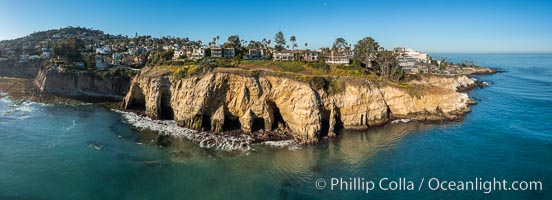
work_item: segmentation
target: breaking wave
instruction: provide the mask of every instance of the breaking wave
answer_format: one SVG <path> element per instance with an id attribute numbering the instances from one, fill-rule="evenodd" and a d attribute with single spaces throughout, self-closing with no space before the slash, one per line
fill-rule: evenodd
<path id="1" fill-rule="evenodd" d="M 281 148 L 288 147 L 289 150 L 296 150 L 301 149 L 301 146 L 298 144 L 292 139 L 288 140 L 276 141 L 267 141 L 260 143 L 262 145 L 266 145 L 272 147 Z"/>
<path id="2" fill-rule="evenodd" d="M 237 150 L 242 151 L 247 151 L 251 149 L 251 144 L 253 140 L 249 135 L 242 134 L 238 136 L 232 136 L 206 132 L 202 132 L 178 126 L 174 120 L 154 120 L 148 117 L 139 115 L 135 113 L 122 111 L 115 109 L 111 110 L 121 114 L 127 123 L 139 129 L 144 129 L 158 132 L 159 134 L 168 135 L 178 138 L 184 138 L 199 144 L 200 147 L 205 148 L 227 151 L 233 151 Z"/>
<path id="3" fill-rule="evenodd" d="M 0 93 L 0 115 L 6 117 L 10 117 L 18 119 L 25 119 L 30 117 L 30 115 L 29 114 L 33 112 L 42 107 L 46 106 L 46 104 L 35 102 L 28 100 L 18 100 L 10 98 L 7 93 L 1 92 Z"/>
<path id="4" fill-rule="evenodd" d="M 407 123 L 411 121 L 411 119 L 398 119 L 396 120 L 392 120 L 394 121 L 390 122 L 390 124 L 401 123 Z"/>

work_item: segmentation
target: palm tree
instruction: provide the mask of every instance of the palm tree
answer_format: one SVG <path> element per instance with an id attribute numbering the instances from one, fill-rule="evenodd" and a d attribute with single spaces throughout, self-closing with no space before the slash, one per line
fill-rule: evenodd
<path id="1" fill-rule="evenodd" d="M 290 42 L 292 43 L 292 52 L 294 49 L 295 46 L 296 48 L 295 41 L 296 43 L 296 38 L 293 34 L 290 38 Z"/>
<path id="2" fill-rule="evenodd" d="M 305 45 L 305 50 L 309 49 L 308 48 L 308 43 L 303 44 Z"/>

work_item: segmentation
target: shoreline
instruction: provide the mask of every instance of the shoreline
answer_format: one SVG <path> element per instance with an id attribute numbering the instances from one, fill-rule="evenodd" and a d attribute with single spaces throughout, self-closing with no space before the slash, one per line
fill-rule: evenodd
<path id="1" fill-rule="evenodd" d="M 216 132 L 210 132 L 200 131 L 184 127 L 178 126 L 174 120 L 154 120 L 146 116 L 142 113 L 134 111 L 122 111 L 117 109 L 120 107 L 121 102 L 103 102 L 91 103 L 45 93 L 40 91 L 31 83 L 34 81 L 24 78 L 4 77 L 0 77 L 0 93 L 5 94 L 0 97 L 8 97 L 17 101 L 29 101 L 46 104 L 68 104 L 77 106 L 84 105 L 92 105 L 106 108 L 113 112 L 121 114 L 127 124 L 140 131 L 147 130 L 152 131 L 159 135 L 168 135 L 175 138 L 186 139 L 197 144 L 202 148 L 230 151 L 240 150 L 241 151 L 247 151 L 251 149 L 250 145 L 266 145 L 280 148 L 297 145 L 297 141 L 293 140 L 292 136 L 272 131 L 268 132 L 262 131 L 255 132 L 251 134 L 246 134 L 240 131 Z M 155 125 L 164 125 L 168 127 L 160 127 Z"/>
<path id="2" fill-rule="evenodd" d="M 58 96 L 39 91 L 34 84 L 34 80 L 26 78 L 22 78 L 8 77 L 0 76 L 0 92 L 6 92 L 10 98 L 22 100 L 29 100 L 40 103 L 86 103 L 86 102 Z"/>
<path id="3" fill-rule="evenodd" d="M 165 120 L 156 120 L 148 117 L 146 111 L 132 110 L 127 110 L 123 111 L 119 110 L 123 102 L 94 102 L 93 105 L 104 107 L 123 114 L 134 113 L 135 122 L 142 120 L 149 120 L 155 124 L 166 124 L 171 126 L 172 130 L 185 129 L 173 134 L 168 130 L 157 127 L 150 129 L 161 135 L 170 135 L 176 138 L 186 138 L 191 141 L 197 143 L 202 147 L 221 149 L 228 149 L 232 150 L 245 148 L 236 147 L 218 146 L 225 143 L 223 138 L 227 137 L 231 141 L 236 141 L 237 137 L 241 141 L 246 141 L 247 145 L 256 144 L 271 144 L 278 143 L 274 146 L 282 146 L 282 144 L 291 143 L 305 145 L 315 144 L 318 141 L 328 141 L 337 134 L 341 130 L 368 130 L 373 127 L 385 126 L 399 120 L 410 120 L 425 123 L 431 123 L 451 121 L 459 121 L 463 120 L 465 114 L 472 110 L 468 107 L 460 112 L 447 114 L 441 113 L 441 117 L 431 117 L 423 113 L 411 113 L 407 116 L 395 115 L 391 114 L 388 119 L 368 126 L 351 126 L 347 128 L 343 127 L 335 130 L 334 135 L 329 135 L 321 136 L 315 141 L 311 139 L 305 140 L 294 135 L 290 129 L 276 129 L 267 131 L 263 130 L 247 132 L 241 130 L 225 131 L 218 132 L 212 131 L 202 131 L 202 128 L 193 128 L 182 126 L 175 119 L 168 122 Z M 57 103 L 80 104 L 87 103 L 84 101 L 77 100 L 67 97 L 62 97 L 44 92 L 40 91 L 33 83 L 33 79 L 5 77 L 0 77 L 0 91 L 6 91 L 9 96 L 15 99 L 26 99 L 41 103 Z M 473 89 L 477 87 L 483 87 L 482 82 L 476 81 L 475 84 L 457 87 L 457 91 L 461 92 Z M 135 128 L 147 128 L 147 125 L 128 123 Z M 213 137 L 208 140 L 200 140 L 190 134 L 196 133 L 202 138 Z M 475 105 L 474 101 L 470 99 L 466 105 Z M 487 69 L 488 72 L 498 73 L 498 71 L 493 69 Z"/>
<path id="4" fill-rule="evenodd" d="M 137 129 L 137 131 L 152 131 L 161 136 L 162 135 L 180 139 L 187 139 L 187 140 L 197 144 L 203 148 L 227 151 L 232 151 L 236 150 L 247 151 L 251 149 L 250 145 L 259 145 L 257 144 L 279 147 L 294 146 L 292 145 L 301 144 L 293 138 L 292 135 L 283 133 L 276 131 L 257 131 L 248 134 L 240 130 L 219 132 L 197 130 L 180 126 L 173 120 L 160 120 L 152 119 L 142 113 L 134 111 L 124 111 L 112 108 L 111 111 L 121 114 L 126 123 Z"/>

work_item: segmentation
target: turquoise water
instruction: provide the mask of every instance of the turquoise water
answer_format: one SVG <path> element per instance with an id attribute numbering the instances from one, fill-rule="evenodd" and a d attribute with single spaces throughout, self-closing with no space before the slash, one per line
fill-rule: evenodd
<path id="1" fill-rule="evenodd" d="M 253 146 L 253 150 L 243 153 L 230 153 L 207 150 L 185 141 L 174 143 L 169 149 L 147 144 L 153 136 L 141 134 L 124 122 L 121 114 L 100 107 L 90 106 L 49 105 L 16 102 L 5 97 L 0 99 L 0 199 L 308 199 L 387 198 L 404 199 L 421 198 L 444 199 L 486 198 L 501 199 L 552 199 L 552 54 L 472 54 L 441 54 L 455 61 L 471 60 L 478 64 L 505 69 L 505 73 L 477 77 L 490 83 L 489 87 L 468 92 L 478 103 L 462 122 L 449 122 L 440 124 L 398 123 L 362 132 L 346 131 L 338 138 L 330 142 L 294 150 L 264 146 Z M 489 195 L 479 191 L 433 191 L 425 187 L 418 191 L 392 191 L 374 190 L 367 194 L 363 191 L 333 191 L 327 188 L 318 191 L 314 182 L 320 178 L 327 180 L 328 188 L 332 177 L 360 177 L 377 180 L 386 177 L 393 180 L 404 177 L 415 182 L 433 177 L 453 181 L 472 180 L 478 177 L 488 179 L 496 178 L 511 181 L 537 180 L 542 182 L 542 191 L 492 191 Z"/>

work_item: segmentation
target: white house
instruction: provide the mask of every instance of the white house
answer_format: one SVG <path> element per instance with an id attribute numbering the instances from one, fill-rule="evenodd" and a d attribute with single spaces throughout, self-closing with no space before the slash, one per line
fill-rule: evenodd
<path id="1" fill-rule="evenodd" d="M 191 55 L 192 59 L 200 59 L 204 57 L 205 55 L 205 48 L 203 47 L 195 47 L 194 49 L 193 47 L 192 53 Z"/>
<path id="2" fill-rule="evenodd" d="M 115 65 L 120 65 L 122 57 L 122 54 L 120 53 L 113 53 L 112 56 L 112 64 Z"/>
<path id="3" fill-rule="evenodd" d="M 36 60 L 41 58 L 40 55 L 32 55 L 28 57 L 30 58 L 28 59 L 32 60 Z"/>
<path id="4" fill-rule="evenodd" d="M 214 47 L 215 48 L 211 48 L 211 57 L 217 58 L 221 58 L 223 55 L 223 50 L 222 48 Z"/>
<path id="5" fill-rule="evenodd" d="M 104 46 L 106 47 L 97 47 L 96 50 L 96 54 L 110 54 L 112 50 L 110 47 Z"/>
<path id="6" fill-rule="evenodd" d="M 274 53 L 273 58 L 273 60 L 278 61 L 286 61 L 293 60 L 294 58 L 294 52 L 289 50 L 284 50 L 282 51 L 281 51 Z"/>
<path id="7" fill-rule="evenodd" d="M 173 58 L 172 59 L 174 60 L 179 59 L 186 55 L 186 51 L 184 50 L 175 50 L 173 54 Z"/>
<path id="8" fill-rule="evenodd" d="M 330 51 L 330 55 L 325 59 L 325 62 L 329 64 L 349 64 L 351 60 L 353 57 L 353 51 L 348 47 L 344 48 L 341 48 Z"/>
<path id="9" fill-rule="evenodd" d="M 96 55 L 95 58 L 96 64 L 96 68 L 101 70 L 105 69 L 108 65 L 103 60 L 103 56 L 101 55 Z"/>
<path id="10" fill-rule="evenodd" d="M 252 48 L 248 50 L 248 55 L 245 55 L 243 58 L 247 60 L 264 60 L 268 59 L 266 55 L 267 48 Z"/>
<path id="11" fill-rule="evenodd" d="M 311 62 L 315 62 L 319 60 L 319 52 L 307 50 L 303 52 L 303 57 L 304 61 Z"/>
<path id="12" fill-rule="evenodd" d="M 48 59 L 51 58 L 51 52 L 47 51 L 43 51 L 41 55 L 40 56 L 40 57 Z"/>

